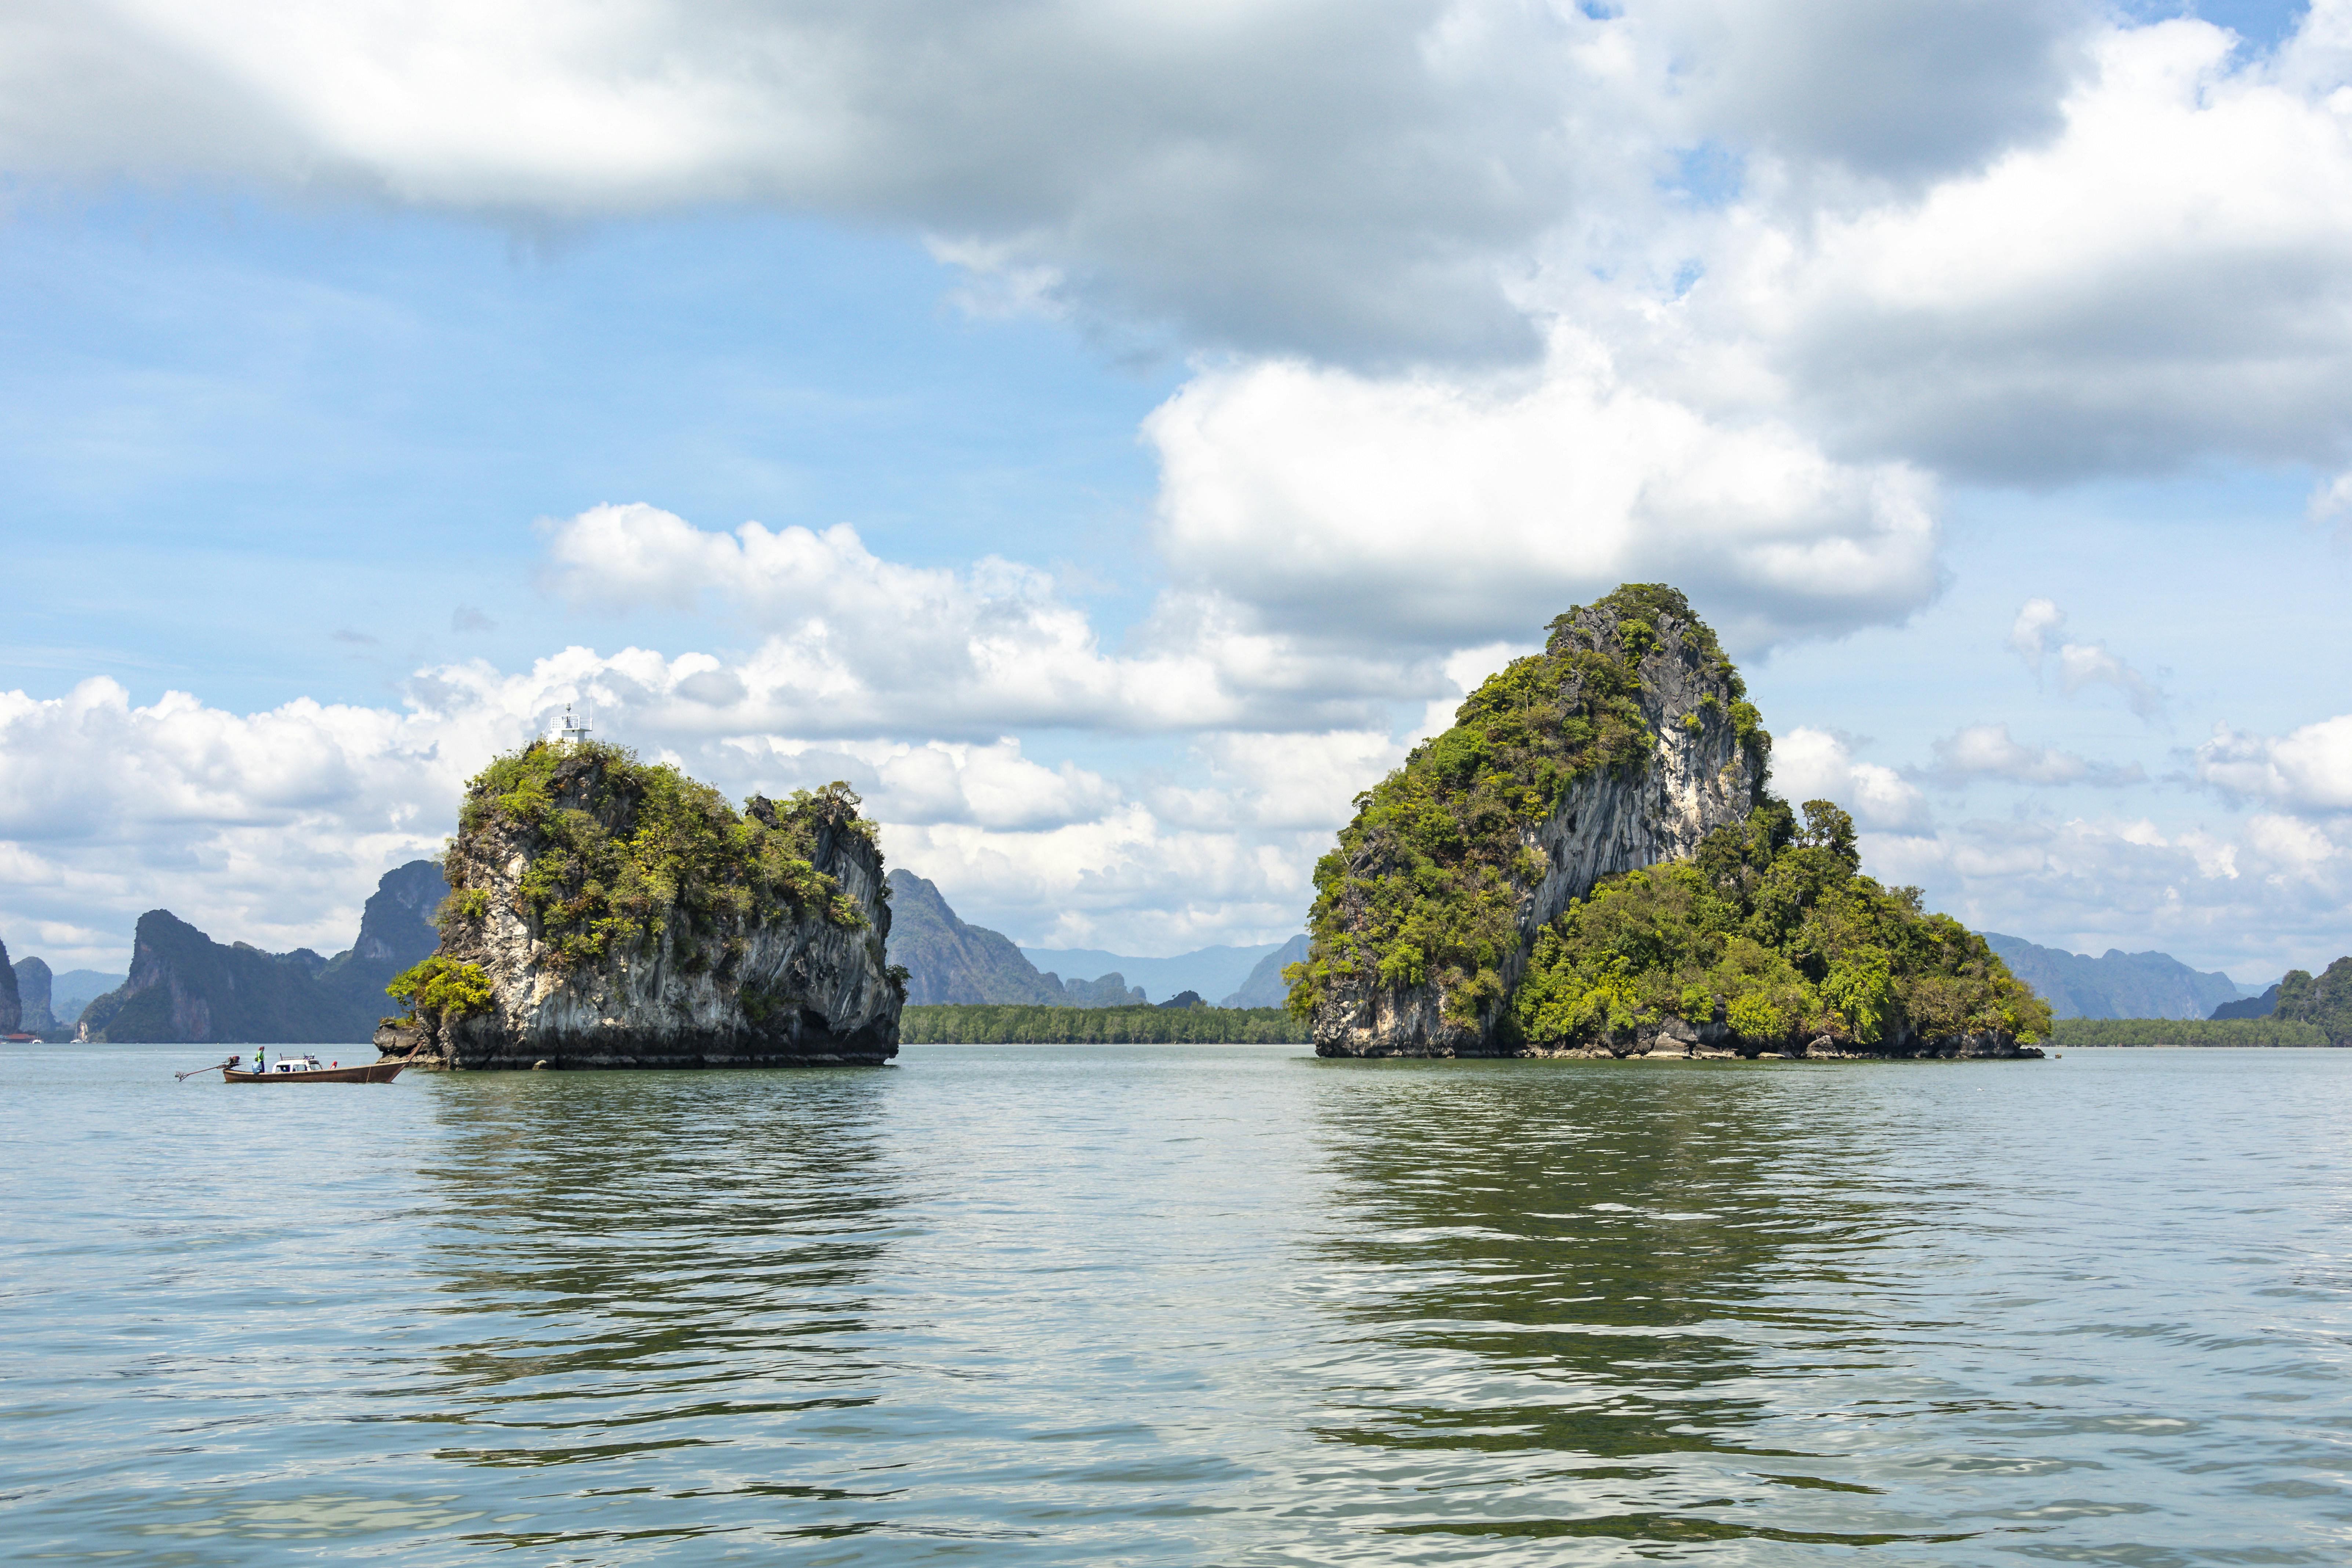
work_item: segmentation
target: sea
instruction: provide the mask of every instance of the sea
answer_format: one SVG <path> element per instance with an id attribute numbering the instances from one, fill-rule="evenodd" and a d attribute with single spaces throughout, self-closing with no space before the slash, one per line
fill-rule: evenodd
<path id="1" fill-rule="evenodd" d="M 878 1070 L 404 1075 L 392 1086 L 237 1086 L 172 1075 L 218 1057 L 203 1047 L 7 1047 L 0 1069 L 0 1560 L 25 1563 L 1600 1564 L 2346 1564 L 2352 1554 L 2352 1051 L 2073 1050 L 2041 1063 L 1322 1062 L 1297 1047 L 916 1047 Z"/>

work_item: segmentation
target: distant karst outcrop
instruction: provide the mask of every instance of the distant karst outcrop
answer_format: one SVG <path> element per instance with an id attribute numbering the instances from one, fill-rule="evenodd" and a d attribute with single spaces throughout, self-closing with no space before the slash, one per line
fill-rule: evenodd
<path id="1" fill-rule="evenodd" d="M 962 921 L 932 882 L 903 868 L 889 872 L 893 921 L 888 945 L 890 958 L 908 972 L 908 1000 L 910 1005 L 971 1004 L 1067 1005 L 1061 984 L 1040 973 L 1006 935 Z"/>
<path id="2" fill-rule="evenodd" d="M 274 954 L 241 942 L 224 945 L 167 910 L 150 910 L 138 921 L 131 971 L 122 986 L 92 1001 L 79 1019 L 91 1040 L 285 1044 L 362 1043 L 371 1037 L 386 1006 L 383 986 L 395 974 L 429 953 L 438 937 L 429 920 L 446 889 L 433 862 L 419 859 L 387 872 L 364 907 L 358 938 L 352 948 L 328 959 L 307 948 Z"/>
<path id="3" fill-rule="evenodd" d="M 904 976 L 885 963 L 891 916 L 873 829 L 845 784 L 773 802 L 755 795 L 740 815 L 715 790 L 610 744 L 583 742 L 540 742 L 497 760 L 469 784 L 444 868 L 452 891 L 441 909 L 438 949 L 394 986 L 415 1008 L 412 1021 L 378 1031 L 379 1048 L 428 1064 L 457 1068 L 619 1068 L 878 1064 L 897 1056 Z"/>
<path id="4" fill-rule="evenodd" d="M 1309 939 L 1301 933 L 1259 961 L 1238 989 L 1224 997 L 1217 1005 L 1225 1008 L 1255 1008 L 1283 1006 L 1289 988 L 1283 975 L 1289 966 L 1306 960 L 1309 952 Z"/>
<path id="5" fill-rule="evenodd" d="M 0 1032 L 14 1032 L 23 1026 L 23 1011 L 19 987 L 19 978 L 8 958 L 5 942 L 0 941 Z"/>
<path id="6" fill-rule="evenodd" d="M 2048 1011 L 1970 931 L 1921 910 L 1917 889 L 1886 889 L 1860 875 L 1852 819 L 1828 802 L 1807 802 L 1802 818 L 1765 792 L 1770 742 L 1731 661 L 1678 591 L 1635 584 L 1556 619 L 1543 652 L 1514 661 L 1467 698 L 1451 727 L 1363 797 L 1337 848 L 1318 864 L 1308 958 L 1289 969 L 1291 1008 L 1308 1018 L 1322 1056 L 1656 1055 L 2010 1056 L 2048 1026 Z"/>
<path id="7" fill-rule="evenodd" d="M 893 915 L 889 943 L 889 958 L 907 970 L 908 1005 L 977 1004 L 1103 1007 L 1130 1005 L 1146 1000 L 1142 988 L 1129 988 L 1123 975 L 1112 972 L 1095 980 L 1062 980 L 1055 972 L 1040 972 L 1012 941 L 999 932 L 962 921 L 934 883 L 903 868 L 889 872 Z"/>
<path id="8" fill-rule="evenodd" d="M 37 956 L 28 956 L 12 965 L 21 1009 L 19 1028 L 36 1033 L 50 1031 L 58 1026 L 52 1011 L 53 993 L 53 974 L 46 962 Z M 0 965 L 5 963 L 5 946 L 0 946 Z"/>
<path id="9" fill-rule="evenodd" d="M 2283 981 L 2273 984 L 2257 995 L 2219 1005 L 2209 1016 L 2211 1020 L 2220 1021 L 2271 1017 L 2277 1012 L 2284 984 Z"/>

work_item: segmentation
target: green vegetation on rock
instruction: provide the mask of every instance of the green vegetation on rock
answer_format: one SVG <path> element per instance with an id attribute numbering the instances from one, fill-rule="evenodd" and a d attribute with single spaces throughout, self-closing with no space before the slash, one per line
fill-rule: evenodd
<path id="1" fill-rule="evenodd" d="M 818 917 L 852 931 L 866 923 L 856 901 L 813 865 L 817 837 L 824 828 L 874 837 L 874 826 L 857 816 L 858 798 L 844 782 L 796 794 L 782 803 L 754 797 L 740 816 L 718 792 L 667 764 L 644 763 L 626 748 L 593 742 L 558 745 L 538 742 L 492 762 L 470 784 L 461 808 L 459 843 L 504 826 L 530 835 L 535 847 L 518 891 L 559 970 L 604 959 L 615 944 L 661 937 L 673 921 L 683 921 L 688 942 L 737 921 Z M 446 861 L 453 889 L 439 915 L 445 932 L 488 914 L 487 891 L 466 885 L 464 859 L 454 852 Z M 560 805 L 572 787 L 583 784 L 592 792 L 582 805 Z M 625 837 L 612 831 L 614 823 L 629 825 Z"/>
<path id="2" fill-rule="evenodd" d="M 2055 1021 L 2050 1041 L 2056 1047 L 2316 1047 L 2332 1044 L 2325 1031 L 2315 1024 L 2269 1017 L 2221 1020 L 2151 1018 L 2065 1018 Z"/>
<path id="3" fill-rule="evenodd" d="M 420 1015 L 433 1023 L 488 1011 L 493 1001 L 492 986 L 486 973 L 477 965 L 435 954 L 394 977 L 385 987 L 387 995 L 407 1005 L 408 1014 L 402 1022 L 415 1023 Z"/>
<path id="4" fill-rule="evenodd" d="M 1999 1030 L 2028 1044 L 2050 1032 L 2049 1007 L 2012 976 L 1982 940 L 1946 915 L 1923 913 L 1918 889 L 1887 889 L 1861 873 L 1850 816 L 1827 801 L 1806 802 L 1801 829 L 1786 804 L 1769 799 L 1741 826 L 1716 829 L 1691 859 L 1650 866 L 1603 881 L 1538 933 L 1526 976 L 1513 1000 L 1514 1017 L 1528 1044 L 1553 1049 L 1626 1037 L 1673 1015 L 1696 1026 L 1721 1018 L 1750 1046 L 1792 1045 L 1827 1037 L 1843 1047 L 1873 1049 L 1909 1033 L 1932 1037 Z"/>
<path id="5" fill-rule="evenodd" d="M 1306 1043 L 1309 1037 L 1305 1026 L 1280 1008 L 1239 1009 L 1143 1005 L 1107 1007 L 977 1005 L 908 1005 L 900 1015 L 900 1038 L 907 1043 L 1022 1044 L 1097 1043 Z"/>
<path id="6" fill-rule="evenodd" d="M 1311 1018 L 1335 975 L 1373 972 L 1382 986 L 1402 988 L 1434 980 L 1445 988 L 1447 1016 L 1466 1022 L 1504 994 L 1503 969 L 1517 943 L 1518 899 L 1544 870 L 1521 831 L 1548 818 L 1571 784 L 1606 770 L 1646 768 L 1654 741 L 1643 717 L 1639 662 L 1660 643 L 1657 620 L 1670 616 L 1684 628 L 1684 646 L 1725 681 L 1733 699 L 1727 716 L 1760 771 L 1770 742 L 1734 668 L 1680 592 L 1662 584 L 1627 584 L 1591 606 L 1601 617 L 1575 608 L 1552 621 L 1545 650 L 1513 661 L 1466 698 L 1451 729 L 1414 750 L 1402 767 L 1356 800 L 1357 815 L 1316 868 L 1312 956 L 1285 972 L 1292 1011 Z"/>
<path id="7" fill-rule="evenodd" d="M 2336 959 L 2317 977 L 2300 970 L 2289 971 L 2280 983 L 2275 1019 L 2310 1024 L 2323 1031 L 2329 1044 L 2352 1044 L 2352 955 Z"/>

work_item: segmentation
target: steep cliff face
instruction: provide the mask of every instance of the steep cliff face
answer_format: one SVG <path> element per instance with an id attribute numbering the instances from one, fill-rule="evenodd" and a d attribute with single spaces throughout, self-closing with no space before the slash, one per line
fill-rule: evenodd
<path id="1" fill-rule="evenodd" d="M 378 1031 L 382 1049 L 455 1068 L 880 1064 L 897 1054 L 902 980 L 885 965 L 889 921 L 881 856 L 845 785 L 774 804 L 756 796 L 740 816 L 709 788 L 605 744 L 538 744 L 497 762 L 471 784 L 444 869 L 452 891 L 441 912 L 439 943 L 412 1024 Z"/>
<path id="2" fill-rule="evenodd" d="M 1769 741 L 1715 637 L 1674 589 L 1636 584 L 1556 619 L 1544 653 L 1516 661 L 1464 702 L 1453 729 L 1417 750 L 1405 767 L 1365 796 L 1339 848 L 1318 867 L 1310 955 L 1298 977 L 1321 1055 L 1506 1055 L 1521 1049 L 1507 1002 L 1520 982 L 1536 933 L 1604 877 L 1694 853 L 1709 831 L 1744 820 L 1761 800 Z"/>
<path id="3" fill-rule="evenodd" d="M 373 994 L 380 997 L 382 983 L 432 953 L 438 943 L 434 916 L 449 889 L 442 873 L 433 861 L 418 859 L 387 873 L 364 906 L 359 932 L 352 949 L 332 962 L 373 979 Z"/>
<path id="4" fill-rule="evenodd" d="M 0 1031 L 14 1031 L 21 1027 L 22 1009 L 17 974 L 8 960 L 5 942 L 0 942 Z"/>

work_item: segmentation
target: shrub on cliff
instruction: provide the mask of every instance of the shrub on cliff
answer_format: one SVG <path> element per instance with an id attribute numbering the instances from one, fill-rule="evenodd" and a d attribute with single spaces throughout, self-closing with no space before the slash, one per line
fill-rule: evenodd
<path id="1" fill-rule="evenodd" d="M 459 1018 L 488 1010 L 494 997 L 488 976 L 478 965 L 436 955 L 428 958 L 394 977 L 385 987 L 386 994 L 408 1007 L 404 1023 L 415 1023 L 421 1016 L 436 1024 L 446 1018 Z"/>
<path id="2" fill-rule="evenodd" d="M 1933 1037 L 1997 1030 L 2029 1044 L 2051 1032 L 2050 1011 L 1977 936 L 1946 915 L 1924 913 L 1916 888 L 1888 889 L 1860 873 L 1853 825 L 1846 813 L 1827 801 L 1806 802 L 1802 827 L 1784 803 L 1769 799 L 1742 826 L 1716 829 L 1692 858 L 1638 869 L 1601 882 L 1539 933 L 1513 1010 L 1528 1041 L 1552 1047 L 1625 1037 L 1672 1015 L 1696 1026 L 1722 1016 L 1749 1044 L 1770 1045 L 1821 1037 L 1873 1048 L 1910 1031 Z"/>
<path id="3" fill-rule="evenodd" d="M 1654 742 L 1641 709 L 1640 659 L 1660 644 L 1659 620 L 1670 618 L 1678 625 L 1684 648 L 1726 683 L 1732 700 L 1722 715 L 1759 766 L 1771 744 L 1734 668 L 1681 593 L 1664 584 L 1626 584 L 1591 606 L 1556 617 L 1543 652 L 1515 660 L 1467 697 L 1452 728 L 1412 752 L 1401 768 L 1355 800 L 1358 814 L 1316 868 L 1310 958 L 1284 971 L 1295 1015 L 1311 1018 L 1335 974 L 1374 972 L 1383 986 L 1402 988 L 1435 980 L 1445 988 L 1447 1016 L 1465 1022 L 1503 994 L 1502 966 L 1517 943 L 1518 899 L 1544 868 L 1523 843 L 1522 829 L 1544 821 L 1571 784 L 1601 770 L 1645 768 Z"/>
<path id="4" fill-rule="evenodd" d="M 625 748 L 601 742 L 534 743 L 497 759 L 471 782 L 460 811 L 460 832 L 445 861 L 452 890 L 439 915 L 445 931 L 487 914 L 486 891 L 466 884 L 468 868 L 460 847 L 477 835 L 506 828 L 522 833 L 533 850 L 518 893 L 559 969 L 604 958 L 615 944 L 658 937 L 679 921 L 688 940 L 742 919 L 820 917 L 847 930 L 866 924 L 855 900 L 812 864 L 817 836 L 827 829 L 874 837 L 874 826 L 857 815 L 858 798 L 845 783 L 796 793 L 781 804 L 754 796 L 740 816 L 719 792 L 667 764 L 645 763 Z M 585 782 L 591 790 L 584 805 L 559 805 L 559 799 Z"/>

